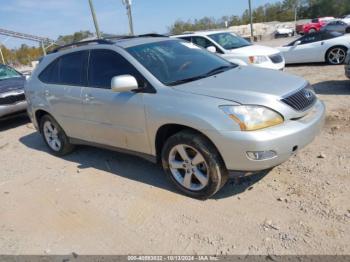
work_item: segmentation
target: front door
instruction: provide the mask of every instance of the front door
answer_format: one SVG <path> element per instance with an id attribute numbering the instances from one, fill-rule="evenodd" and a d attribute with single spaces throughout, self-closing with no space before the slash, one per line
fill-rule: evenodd
<path id="1" fill-rule="evenodd" d="M 147 136 L 145 112 L 143 98 L 144 94 L 135 92 L 124 92 L 120 93 L 111 91 L 111 79 L 115 76 L 128 74 L 134 76 L 140 82 L 140 76 L 136 69 L 121 55 L 112 50 L 100 49 L 92 49 L 90 55 L 88 73 L 88 86 L 83 89 L 82 98 L 83 96 L 83 107 L 85 118 L 88 128 L 89 140 L 96 143 L 146 153 L 150 153 L 150 149 Z"/>

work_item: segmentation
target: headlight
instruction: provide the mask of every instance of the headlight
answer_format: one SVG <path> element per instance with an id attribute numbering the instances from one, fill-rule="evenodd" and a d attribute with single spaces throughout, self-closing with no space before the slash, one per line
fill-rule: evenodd
<path id="1" fill-rule="evenodd" d="M 268 108 L 261 106 L 247 105 L 245 106 L 220 106 L 220 110 L 221 109 L 233 120 L 238 123 L 242 131 L 251 131 L 265 128 L 280 124 L 284 121 L 283 117 L 278 113 Z"/>
<path id="2" fill-rule="evenodd" d="M 252 64 L 261 64 L 267 62 L 268 62 L 268 58 L 265 56 L 249 56 L 249 62 Z"/>

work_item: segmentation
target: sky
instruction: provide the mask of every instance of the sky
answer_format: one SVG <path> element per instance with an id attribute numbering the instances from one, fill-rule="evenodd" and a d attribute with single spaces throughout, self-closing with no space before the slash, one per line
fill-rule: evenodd
<path id="1" fill-rule="evenodd" d="M 0 28 L 39 36 L 48 37 L 55 40 L 60 35 L 72 34 L 77 31 L 84 30 L 89 30 L 94 32 L 94 27 L 89 7 L 88 0 L 0 0 Z M 139 34 L 152 32 L 163 33 L 168 32 L 168 27 L 178 19 L 185 20 L 199 18 L 206 16 L 217 18 L 227 15 L 241 15 L 248 6 L 248 0 L 132 0 L 132 8 L 135 34 Z M 122 3 L 122 0 L 93 0 L 99 25 L 101 31 L 113 34 L 128 34 L 128 22 L 126 14 L 126 10 Z M 35 45 L 35 43 L 6 37 L 0 35 L 0 41 L 11 48 L 16 47 L 23 43 L 31 45 Z M 252 0 L 253 7 L 268 3 L 278 2 L 276 0 Z"/>

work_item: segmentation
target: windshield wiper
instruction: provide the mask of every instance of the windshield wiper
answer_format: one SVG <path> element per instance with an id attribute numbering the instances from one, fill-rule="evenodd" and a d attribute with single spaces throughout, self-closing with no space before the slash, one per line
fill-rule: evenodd
<path id="1" fill-rule="evenodd" d="M 210 76 L 226 71 L 235 67 L 237 66 L 233 64 L 226 66 L 221 66 L 214 69 L 206 73 L 205 76 Z"/>
<path id="2" fill-rule="evenodd" d="M 209 71 L 209 72 L 206 73 L 201 75 L 189 78 L 187 78 L 171 82 L 166 85 L 170 86 L 173 86 L 186 83 L 193 81 L 194 81 L 211 76 L 228 70 L 237 66 L 234 64 L 230 64 L 232 65 L 221 66 Z"/>

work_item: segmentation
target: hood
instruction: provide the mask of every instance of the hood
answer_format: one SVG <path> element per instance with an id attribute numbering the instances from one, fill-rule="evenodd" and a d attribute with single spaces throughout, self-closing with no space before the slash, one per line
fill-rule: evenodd
<path id="1" fill-rule="evenodd" d="M 24 89 L 25 78 L 23 77 L 19 77 L 17 78 L 11 78 L 0 80 L 0 93 L 3 93 L 18 90 Z"/>
<path id="2" fill-rule="evenodd" d="M 234 68 L 223 73 L 196 81 L 173 87 L 179 91 L 219 98 L 243 104 L 257 104 L 269 106 L 269 105 L 281 97 L 293 92 L 307 85 L 307 81 L 302 78 L 278 71 L 274 70 L 259 68 L 251 66 L 243 66 Z"/>
<path id="3" fill-rule="evenodd" d="M 277 49 L 269 47 L 257 45 L 251 45 L 245 47 L 234 49 L 228 51 L 227 54 L 236 54 L 246 56 L 259 56 L 257 55 L 265 56 L 269 56 L 280 52 Z"/>

